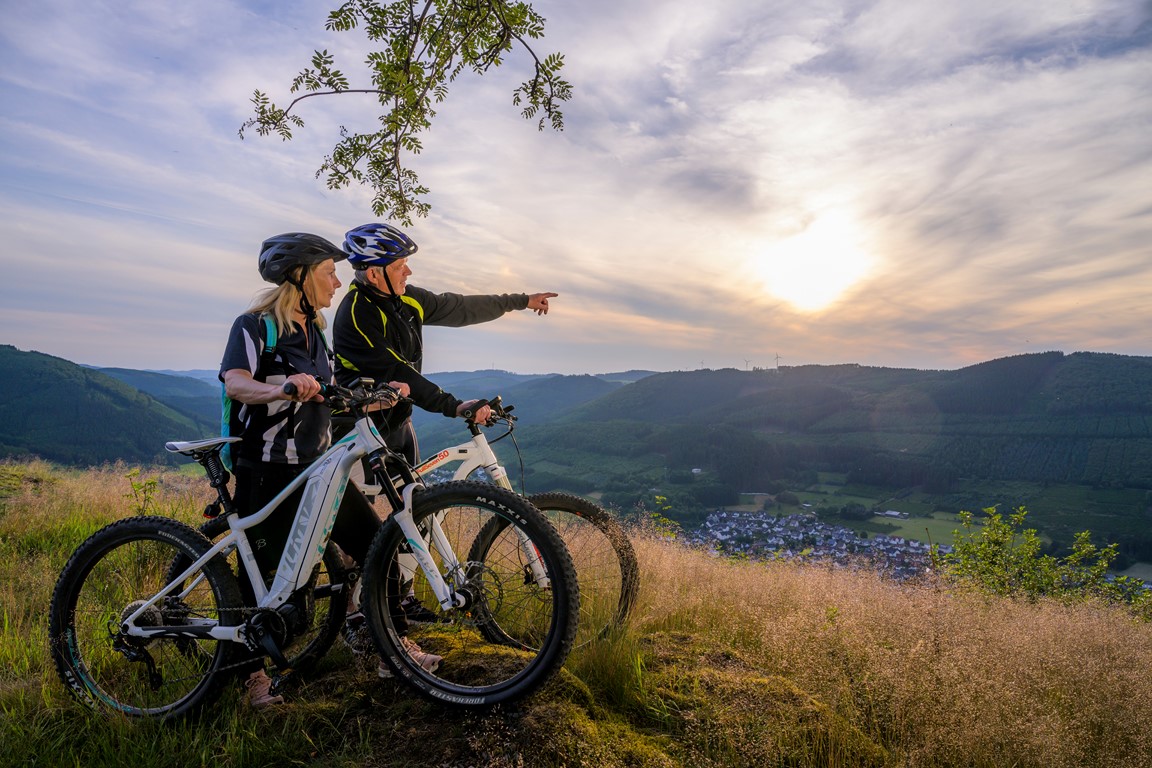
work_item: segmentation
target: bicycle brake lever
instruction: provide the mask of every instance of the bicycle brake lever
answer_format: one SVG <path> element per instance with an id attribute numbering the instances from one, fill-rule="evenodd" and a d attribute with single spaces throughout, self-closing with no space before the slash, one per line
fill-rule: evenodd
<path id="1" fill-rule="evenodd" d="M 373 390 L 374 399 L 378 402 L 389 402 L 393 406 L 408 399 L 402 396 L 399 391 L 386 384 L 381 384 Z"/>
<path id="2" fill-rule="evenodd" d="M 510 415 L 515 406 L 504 404 L 500 395 L 497 395 L 487 402 L 491 409 L 493 417 L 489 419 L 487 426 L 491 426 L 495 424 L 498 419 L 504 419 L 515 420 L 517 417 Z"/>

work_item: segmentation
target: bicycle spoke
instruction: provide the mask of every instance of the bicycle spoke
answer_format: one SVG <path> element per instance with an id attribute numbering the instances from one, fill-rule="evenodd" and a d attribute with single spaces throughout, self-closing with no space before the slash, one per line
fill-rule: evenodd
<path id="1" fill-rule="evenodd" d="M 571 646 L 578 603 L 570 561 L 552 528 L 524 500 L 505 491 L 474 483 L 450 483 L 432 487 L 418 496 L 416 523 L 435 518 L 451 547 L 448 551 L 432 548 L 433 559 L 465 602 L 461 608 L 441 609 L 423 570 L 408 571 L 405 566 L 407 544 L 394 520 L 382 530 L 374 544 L 365 573 L 365 589 L 370 597 L 370 625 L 378 643 L 390 649 L 389 660 L 406 680 L 431 697 L 463 704 L 488 704 L 527 695 L 557 670 Z M 485 542 L 483 559 L 469 557 L 453 567 L 461 553 L 475 552 L 478 537 L 495 517 L 506 521 L 499 535 Z M 421 621 L 412 620 L 400 606 L 404 597 L 414 596 L 425 613 Z M 435 670 L 421 664 L 425 653 L 443 658 Z M 483 498 L 496 498 L 517 509 L 514 513 Z M 420 646 L 420 653 L 408 653 L 403 638 Z"/>

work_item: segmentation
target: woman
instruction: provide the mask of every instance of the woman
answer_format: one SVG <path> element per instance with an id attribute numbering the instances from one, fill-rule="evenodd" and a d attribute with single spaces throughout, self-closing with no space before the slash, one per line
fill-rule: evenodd
<path id="1" fill-rule="evenodd" d="M 259 258 L 260 277 L 276 286 L 260 294 L 253 305 L 234 322 L 222 360 L 220 376 L 228 399 L 236 406 L 228 413 L 229 433 L 243 438 L 234 447 L 235 500 L 244 516 L 258 511 L 330 447 L 330 412 L 320 393 L 321 382 L 333 382 L 332 361 L 324 335 L 325 318 L 318 311 L 330 307 L 339 283 L 335 263 L 346 257 L 342 250 L 320 236 L 306 233 L 285 233 L 264 241 Z M 349 485 L 333 528 L 332 539 L 353 559 L 363 564 L 369 545 L 380 523 L 375 511 L 355 486 Z M 276 570 L 303 490 L 284 500 L 268 519 L 248 530 L 257 563 L 266 577 Z M 282 697 L 271 692 L 271 680 L 264 671 L 262 657 L 253 657 L 246 682 L 249 704 L 258 708 L 282 702 Z M 412 653 L 429 657 L 429 663 L 439 663 L 439 659 L 412 646 Z M 409 387 L 399 382 L 389 384 L 407 397 Z M 283 385 L 292 381 L 297 392 L 293 395 L 284 394 Z M 269 321 L 275 330 L 273 344 L 267 328 Z"/>

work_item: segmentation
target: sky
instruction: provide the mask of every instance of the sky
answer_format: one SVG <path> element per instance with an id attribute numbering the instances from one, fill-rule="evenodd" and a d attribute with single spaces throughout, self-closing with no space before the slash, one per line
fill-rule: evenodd
<path id="1" fill-rule="evenodd" d="M 563 52 L 574 98 L 564 106 L 565 131 L 538 131 L 512 104 L 512 91 L 531 71 L 522 52 L 482 77 L 466 74 L 453 83 L 413 166 L 430 189 L 431 215 L 404 228 L 421 248 L 410 261 L 416 286 L 463 293 L 558 292 L 547 317 L 521 311 L 470 329 L 427 329 L 425 372 L 495 368 L 522 373 L 594 373 L 855 363 L 900 368 L 953 369 L 1009 355 L 1056 350 L 1152 355 L 1152 8 L 1151 0 L 712 0 L 552 0 L 533 4 L 548 21 L 537 53 Z M 0 0 L 0 342 L 95 366 L 161 370 L 216 369 L 232 322 L 264 286 L 254 268 L 262 239 L 285 231 L 309 231 L 339 243 L 347 229 L 376 220 L 367 187 L 331 191 L 314 175 L 343 127 L 371 131 L 380 108 L 370 95 L 310 98 L 296 108 L 305 123 L 292 141 L 238 134 L 257 88 L 285 105 L 291 80 L 317 49 L 332 51 L 353 88 L 369 86 L 362 35 L 323 29 L 334 0 Z"/>

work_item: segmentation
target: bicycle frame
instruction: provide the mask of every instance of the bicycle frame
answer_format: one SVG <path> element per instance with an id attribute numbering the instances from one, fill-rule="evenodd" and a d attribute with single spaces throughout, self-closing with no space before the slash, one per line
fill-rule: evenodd
<path id="1" fill-rule="evenodd" d="M 361 414 L 354 430 L 337 442 L 258 512 L 244 518 L 235 513 L 228 514 L 229 532 L 217 540 L 211 548 L 162 589 L 135 609 L 123 622 L 125 634 L 134 637 L 204 637 L 243 643 L 245 639 L 245 625 L 222 627 L 212 620 L 202 620 L 179 626 L 138 626 L 136 621 L 153 606 L 175 592 L 184 581 L 198 571 L 212 558 L 233 548 L 237 551 L 244 575 L 251 584 L 258 609 L 273 610 L 286 603 L 294 592 L 307 582 L 314 567 L 323 556 L 352 471 L 366 455 L 374 459 L 392 455 L 370 418 Z M 304 491 L 271 587 L 266 587 L 256 562 L 246 530 L 268 518 L 284 500 L 303 486 Z M 415 478 L 398 490 L 393 486 L 389 495 L 397 502 L 391 516 L 399 524 L 442 609 L 457 607 L 464 603 L 438 569 L 423 536 L 411 517 L 413 492 L 423 484 Z M 438 553 L 451 579 L 462 577 L 464 569 L 435 520 L 427 537 Z M 189 444 L 170 443 L 168 449 L 178 452 L 187 449 Z M 221 438 L 215 441 L 204 441 L 198 445 L 207 446 L 234 440 Z M 202 574 L 180 593 L 187 594 L 202 578 Z"/>
<path id="2" fill-rule="evenodd" d="M 460 463 L 452 475 L 452 481 L 464 480 L 477 469 L 484 469 L 494 484 L 511 492 L 515 492 L 506 470 L 500 463 L 480 426 L 469 420 L 468 427 L 472 436 L 471 440 L 441 451 L 413 468 L 413 473 L 422 480 L 426 479 L 434 470 L 445 464 Z M 536 583 L 546 589 L 550 583 L 546 569 L 530 540 L 518 529 L 522 549 L 528 566 Z M 365 485 L 360 486 L 366 494 L 377 494 L 383 490 L 381 485 Z"/>
<path id="3" fill-rule="evenodd" d="M 436 469 L 443 465 L 459 462 L 460 466 L 453 473 L 452 480 L 462 480 L 478 469 L 483 469 L 497 486 L 514 491 L 507 472 L 499 462 L 484 434 L 476 428 L 470 441 L 441 451 L 418 465 L 414 469 L 415 474 L 422 479 Z"/>
<path id="4" fill-rule="evenodd" d="M 500 463 L 482 430 L 475 423 L 469 422 L 468 426 L 472 436 L 471 440 L 441 451 L 413 467 L 414 474 L 422 480 L 427 479 L 430 474 L 441 466 L 459 462 L 460 466 L 452 474 L 452 481 L 464 480 L 478 469 L 483 469 L 497 486 L 515 492 L 506 470 Z M 382 485 L 366 484 L 366 480 L 359 486 L 368 495 L 376 495 L 383 491 Z M 354 472 L 353 476 L 359 479 L 359 473 Z"/>

